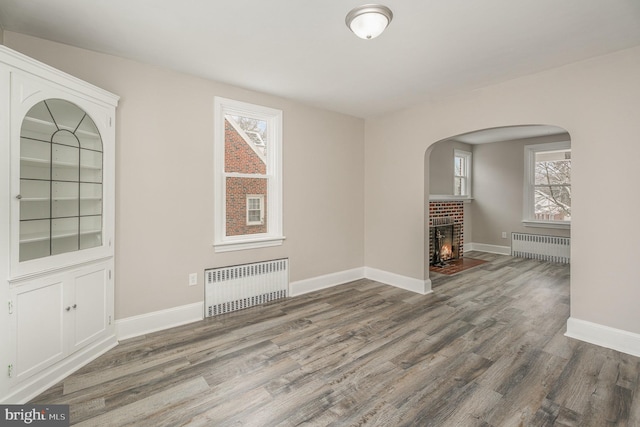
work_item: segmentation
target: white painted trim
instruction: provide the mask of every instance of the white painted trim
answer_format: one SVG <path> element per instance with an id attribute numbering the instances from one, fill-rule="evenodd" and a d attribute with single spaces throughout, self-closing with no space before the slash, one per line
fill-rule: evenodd
<path id="1" fill-rule="evenodd" d="M 434 194 L 430 194 L 429 197 L 429 201 L 438 202 L 452 201 L 453 202 L 461 201 L 465 203 L 468 203 L 475 198 L 471 196 L 446 195 Z"/>
<path id="2" fill-rule="evenodd" d="M 313 278 L 292 282 L 289 285 L 289 296 L 293 297 L 343 284 L 364 278 L 364 268 L 361 267 L 330 274 L 319 276 Z"/>
<path id="3" fill-rule="evenodd" d="M 116 320 L 117 335 L 118 340 L 122 340 L 139 336 L 198 321 L 204 319 L 204 301 L 199 302 L 158 311 Z"/>
<path id="4" fill-rule="evenodd" d="M 433 292 L 431 288 L 431 280 L 429 279 L 423 280 L 400 275 L 393 273 L 369 267 L 365 267 L 365 278 L 373 280 L 396 287 L 421 294 L 427 294 Z"/>
<path id="5" fill-rule="evenodd" d="M 618 329 L 595 323 L 570 317 L 567 321 L 567 329 L 565 336 L 618 351 L 635 356 L 640 357 L 640 334 Z"/>
<path id="6" fill-rule="evenodd" d="M 9 48 L 0 44 L 0 52 L 3 56 L 3 62 L 26 72 L 55 82 L 71 90 L 75 91 L 77 95 L 90 99 L 103 105 L 117 106 L 119 96 L 91 84 L 80 79 Z"/>
<path id="7" fill-rule="evenodd" d="M 6 396 L 0 398 L 1 403 L 9 403 L 24 404 L 68 376 L 113 348 L 118 344 L 115 334 L 105 339 L 87 347 L 73 354 L 39 373 L 33 377 L 18 385 Z"/>
<path id="8" fill-rule="evenodd" d="M 464 244 L 464 252 L 473 251 L 477 251 L 505 255 L 511 255 L 511 246 L 503 246 L 487 244 L 469 242 Z"/>
<path id="9" fill-rule="evenodd" d="M 213 244 L 215 252 L 225 252 L 260 248 L 281 245 L 284 238 L 283 233 L 282 206 L 282 132 L 283 114 L 282 110 L 214 96 L 214 156 L 213 160 L 214 204 L 214 240 Z M 224 117 L 227 114 L 256 118 L 267 122 L 269 153 L 266 158 L 266 175 L 260 175 L 268 178 L 267 188 L 266 217 L 268 233 L 233 236 L 226 236 L 226 200 L 224 196 L 226 192 L 226 178 L 229 174 L 224 171 L 224 156 L 225 134 Z"/>
<path id="10" fill-rule="evenodd" d="M 278 237 L 255 239 L 244 241 L 235 241 L 218 244 L 214 243 L 214 251 L 218 253 L 236 251 L 236 250 L 255 249 L 276 246 L 280 246 L 286 238 L 285 236 Z"/>
<path id="11" fill-rule="evenodd" d="M 571 230 L 571 221 L 549 221 L 529 220 L 523 219 L 522 224 L 526 227 L 538 228 L 557 229 L 562 229 Z"/>

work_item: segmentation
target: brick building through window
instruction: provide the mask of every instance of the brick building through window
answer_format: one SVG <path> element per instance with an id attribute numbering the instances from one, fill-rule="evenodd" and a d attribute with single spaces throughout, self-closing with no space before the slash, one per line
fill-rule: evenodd
<path id="1" fill-rule="evenodd" d="M 225 172 L 236 176 L 226 176 L 226 236 L 267 233 L 267 212 L 265 208 L 267 201 L 267 188 L 266 147 L 259 135 L 251 135 L 243 130 L 232 116 L 225 115 Z"/>

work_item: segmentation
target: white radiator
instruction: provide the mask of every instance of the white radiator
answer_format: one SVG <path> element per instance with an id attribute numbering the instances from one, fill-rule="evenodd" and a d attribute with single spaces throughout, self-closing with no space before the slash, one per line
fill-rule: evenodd
<path id="1" fill-rule="evenodd" d="M 561 263 L 570 263 L 570 238 L 566 237 L 549 236 L 545 235 L 537 235 L 521 233 L 512 233 L 512 241 L 511 254 L 515 257 L 530 258 L 547 261 Z"/>
<path id="2" fill-rule="evenodd" d="M 207 317 L 230 312 L 287 297 L 289 280 L 288 267 L 288 258 L 276 260 L 205 270 L 205 304 Z"/>

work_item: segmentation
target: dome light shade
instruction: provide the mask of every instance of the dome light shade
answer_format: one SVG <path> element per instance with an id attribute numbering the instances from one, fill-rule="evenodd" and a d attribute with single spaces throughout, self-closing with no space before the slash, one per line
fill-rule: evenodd
<path id="1" fill-rule="evenodd" d="M 392 11 L 385 6 L 368 4 L 352 9 L 347 15 L 345 21 L 350 30 L 359 37 L 363 39 L 372 39 L 380 35 L 390 23 L 393 17 Z"/>

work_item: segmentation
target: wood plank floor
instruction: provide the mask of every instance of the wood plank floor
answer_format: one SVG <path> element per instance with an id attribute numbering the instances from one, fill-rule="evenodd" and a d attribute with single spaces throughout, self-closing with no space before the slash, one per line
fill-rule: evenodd
<path id="1" fill-rule="evenodd" d="M 564 337 L 569 310 L 569 266 L 474 252 L 473 256 L 490 262 L 452 276 L 432 276 L 434 293 L 423 296 L 372 281 L 364 280 L 128 340 L 34 399 L 33 403 L 70 404 L 72 424 L 87 426 L 300 426 L 640 426 L 640 397 L 638 391 L 640 359 Z"/>

